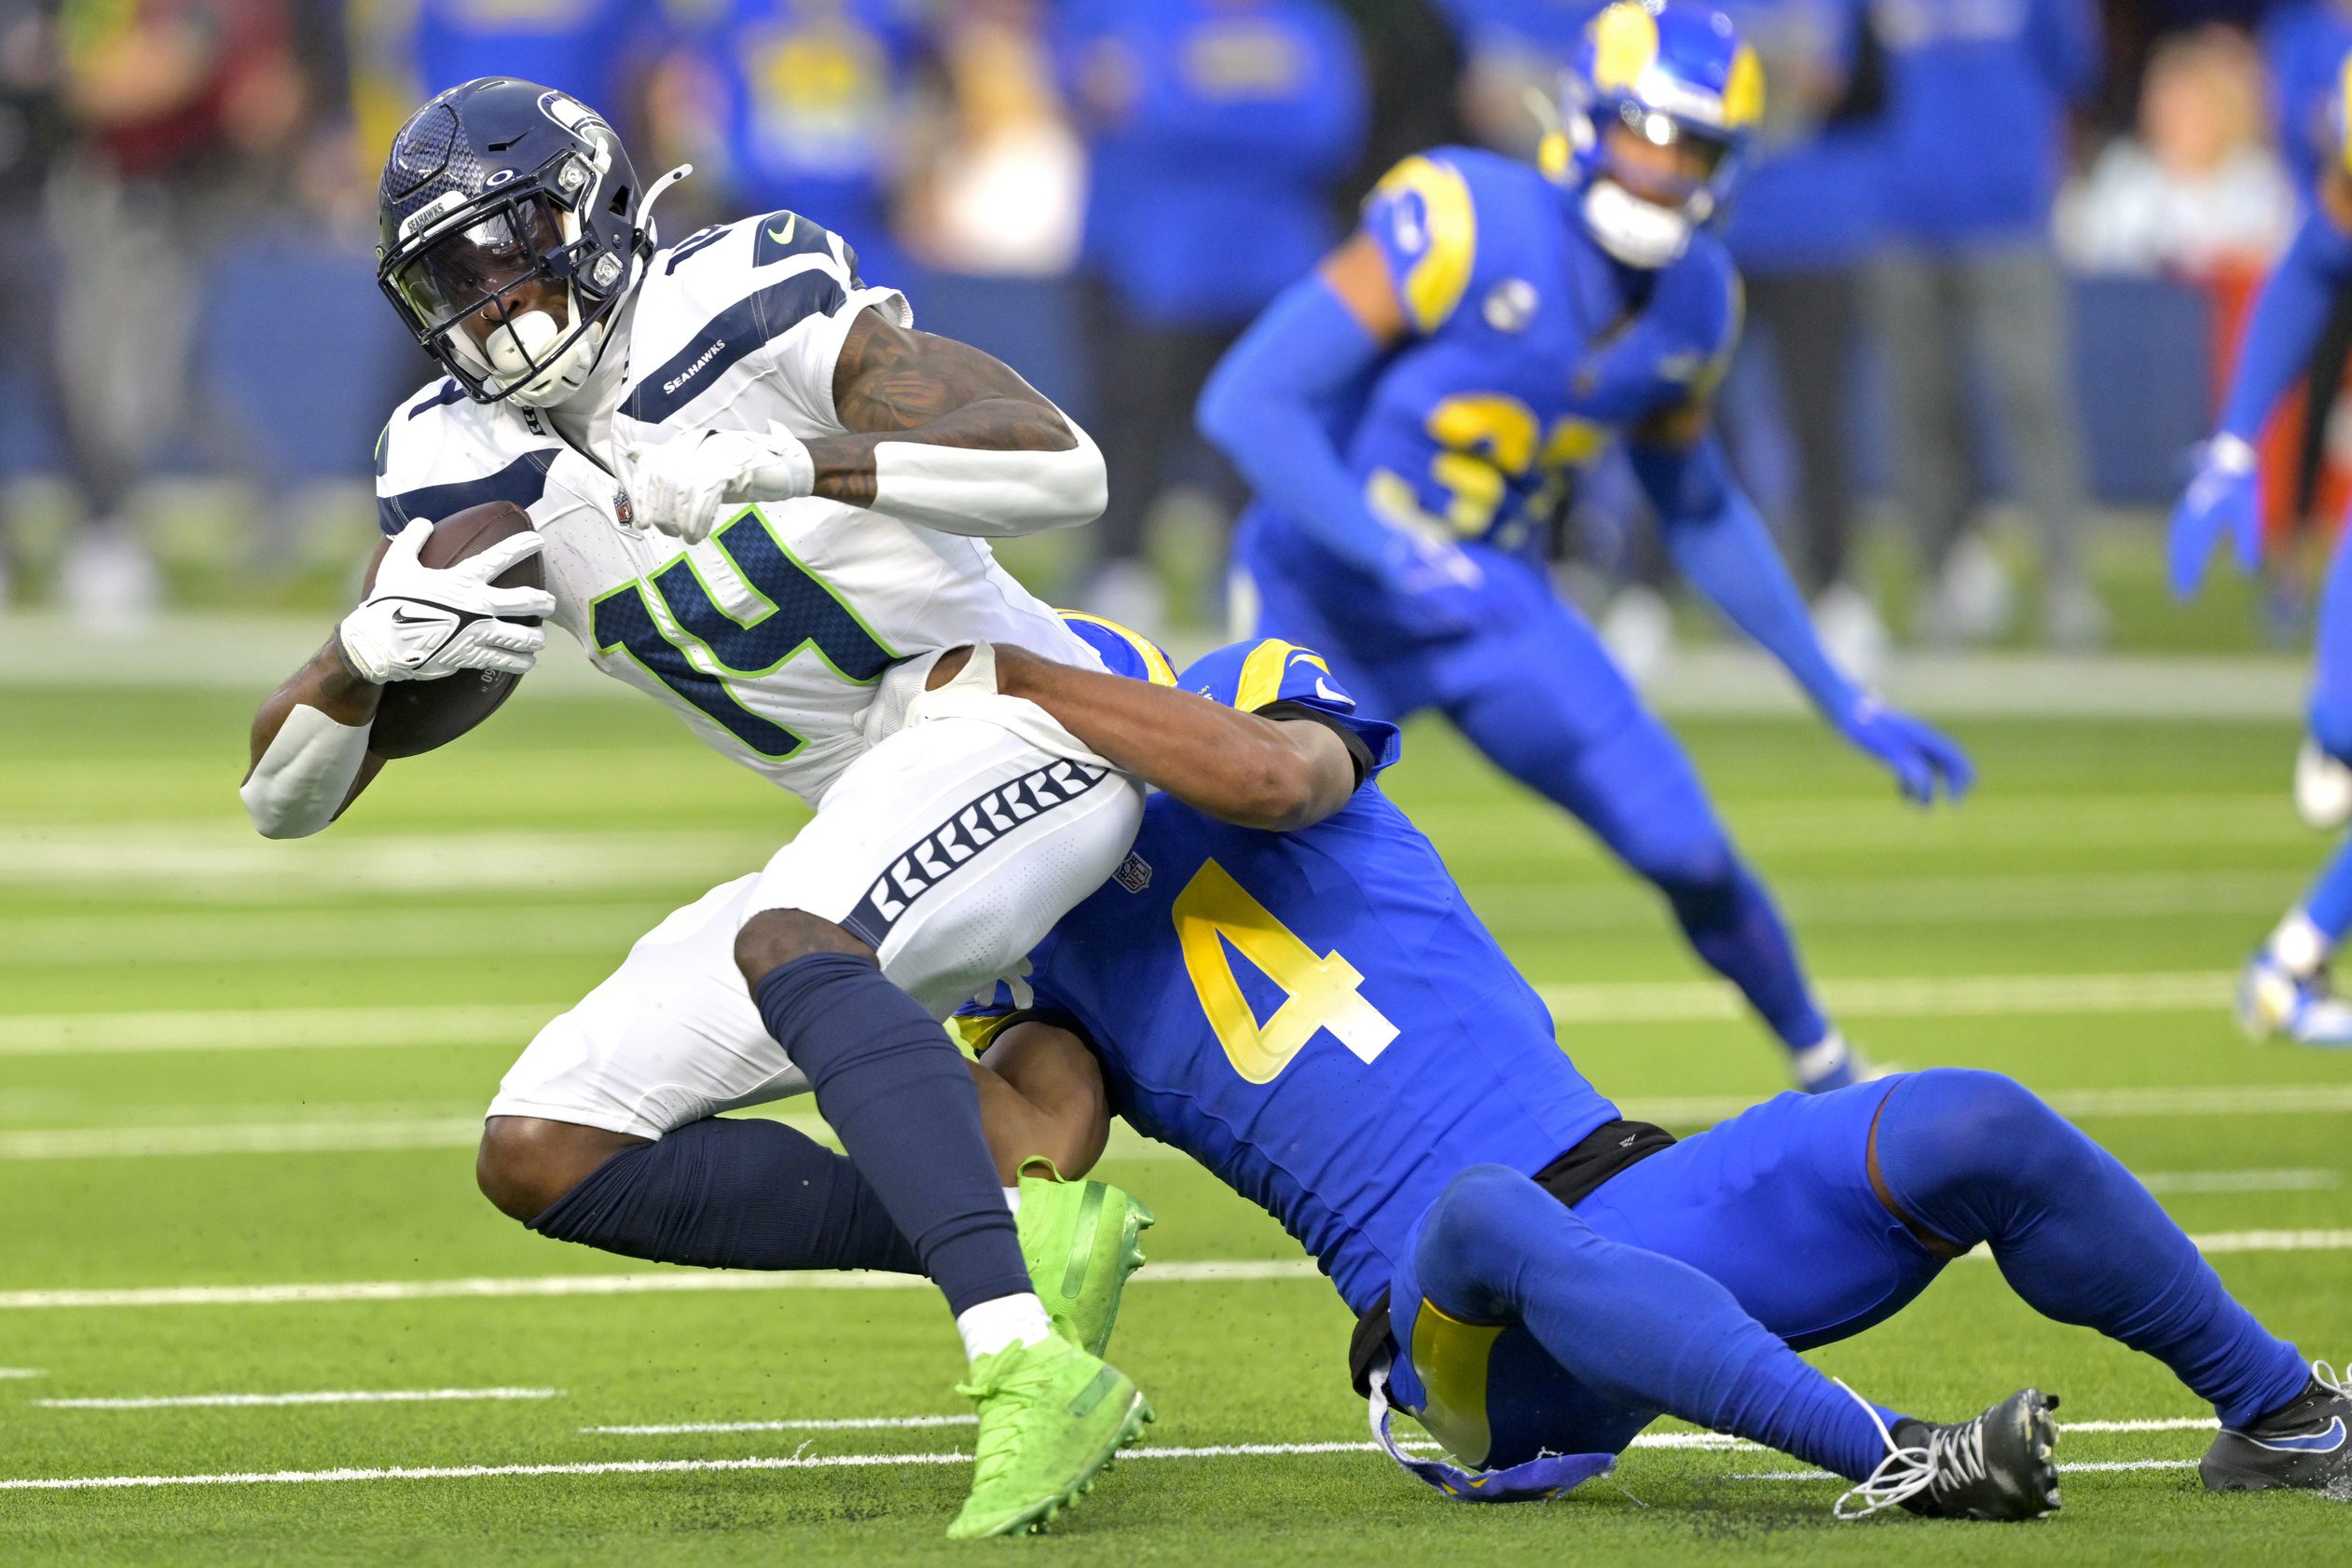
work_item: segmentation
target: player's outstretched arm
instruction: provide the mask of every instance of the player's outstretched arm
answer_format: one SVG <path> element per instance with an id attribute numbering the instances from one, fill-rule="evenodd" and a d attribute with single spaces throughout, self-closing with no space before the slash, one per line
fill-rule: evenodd
<path id="1" fill-rule="evenodd" d="M 2258 297 L 2246 330 L 2216 435 L 2203 447 L 2195 474 L 2171 516 L 2168 573 L 2176 594 L 2185 598 L 2198 592 L 2213 547 L 2226 534 L 2241 569 L 2250 571 L 2260 562 L 2260 510 L 2254 442 L 2280 397 L 2304 370 L 2347 279 L 2352 279 L 2352 173 L 2339 168 L 2323 179 L 2317 202 Z"/>
<path id="2" fill-rule="evenodd" d="M 1756 510 L 1726 468 L 1719 444 L 1706 429 L 1704 406 L 1693 403 L 1646 425 L 1628 447 L 1633 468 L 1660 518 L 1670 552 L 1683 573 L 1731 620 L 1785 667 L 1822 712 L 1850 742 L 1890 768 L 1905 796 L 1924 804 L 1942 791 L 1957 799 L 1973 784 L 1974 768 L 1957 744 L 1924 723 L 1881 706 L 1839 671 L 1821 646 L 1804 601 Z"/>
<path id="3" fill-rule="evenodd" d="M 1099 755 L 1207 815 L 1240 827 L 1289 832 L 1317 823 L 1341 808 L 1360 782 L 1356 759 L 1334 730 L 1314 721 L 1269 719 L 1168 687 L 1061 665 L 1011 647 L 995 649 L 997 689 L 1036 703 Z"/>
<path id="4" fill-rule="evenodd" d="M 694 542 L 705 536 L 724 504 L 820 496 L 947 532 L 981 537 L 1005 537 L 1080 526 L 1100 515 L 1107 497 L 1107 467 L 1099 450 L 1083 430 L 1003 363 L 968 344 L 902 327 L 877 309 L 867 309 L 849 326 L 833 370 L 832 398 L 842 433 L 802 440 L 775 425 L 763 435 L 734 432 L 708 433 L 697 440 L 673 440 L 628 453 L 628 483 L 640 523 Z"/>

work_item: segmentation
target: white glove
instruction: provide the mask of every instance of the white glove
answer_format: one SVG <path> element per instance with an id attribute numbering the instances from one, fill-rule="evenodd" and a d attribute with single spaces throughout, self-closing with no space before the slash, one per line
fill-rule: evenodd
<path id="1" fill-rule="evenodd" d="M 773 424 L 765 437 L 742 432 L 714 431 L 635 448 L 625 454 L 626 478 L 632 505 L 632 522 L 637 528 L 657 530 L 691 544 L 707 538 L 725 506 L 754 501 L 787 501 L 812 493 L 815 465 L 804 443 Z"/>
<path id="2" fill-rule="evenodd" d="M 433 525 L 419 518 L 393 537 L 368 598 L 341 623 L 337 634 L 345 657 L 356 672 L 372 682 L 439 679 L 463 669 L 488 669 L 517 675 L 528 672 L 545 641 L 544 629 L 496 618 L 503 616 L 548 616 L 556 610 L 554 596 L 540 588 L 491 586 L 491 580 L 542 550 L 543 541 L 536 532 L 516 535 L 447 569 L 424 568 L 418 557 Z"/>

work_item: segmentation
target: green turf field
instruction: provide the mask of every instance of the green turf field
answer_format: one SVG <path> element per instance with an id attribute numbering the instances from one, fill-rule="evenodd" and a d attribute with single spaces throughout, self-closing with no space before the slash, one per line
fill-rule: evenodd
<path id="1" fill-rule="evenodd" d="M 533 1026 L 588 987 L 662 912 L 760 861 L 797 817 L 648 704 L 523 699 L 464 745 L 398 769 L 334 832 L 296 846 L 254 840 L 234 803 L 250 701 L 213 693 L 0 691 L 0 1562 L 812 1563 L 920 1561 L 1572 1563 L 1988 1561 L 2342 1561 L 2352 1513 L 2308 1496 L 2208 1497 L 2193 1487 L 2203 1410 L 2153 1364 L 2032 1316 L 1983 1260 L 1963 1261 L 1898 1321 L 1816 1359 L 1891 1405 L 1958 1417 L 2029 1381 L 2060 1391 L 2075 1422 L 2172 1424 L 2066 1435 L 2066 1511 L 2040 1527 L 1829 1520 L 1836 1487 L 1767 1451 L 1689 1444 L 1636 1448 L 1615 1479 L 1544 1506 L 1450 1506 L 1371 1455 L 1341 1366 L 1348 1315 L 1274 1226 L 1188 1166 L 1128 1137 L 1104 1168 L 1160 1212 L 1114 1350 L 1161 1410 L 1144 1448 L 1046 1539 L 955 1549 L 940 1536 L 965 1487 L 970 1427 L 901 1419 L 957 1413 L 956 1337 L 929 1292 L 646 1268 L 531 1237 L 478 1200 L 469 1167 L 479 1108 Z M 2051 1095 L 2146 1176 L 2256 1309 L 2318 1356 L 2352 1355 L 2352 1057 L 2247 1046 L 2224 1017 L 2229 970 L 2295 891 L 2322 846 L 2295 824 L 2282 788 L 2294 736 L 2286 724 L 1962 723 L 1985 771 L 1983 794 L 1959 812 L 1921 818 L 1809 724 L 1717 721 L 1685 727 L 1743 842 L 1781 891 L 1850 1033 L 1886 1059 L 2001 1067 Z M 1629 1111 L 1692 1128 L 1780 1085 L 1776 1054 L 1684 955 L 1658 911 L 1548 812 L 1496 781 L 1440 731 L 1418 728 L 1394 782 L 1562 1021 L 1562 1041 Z M 90 1408 L 44 1402 L 435 1391 L 470 1398 Z M 28 1479 L 262 1477 L 278 1471 L 314 1479 L 30 1490 Z"/>

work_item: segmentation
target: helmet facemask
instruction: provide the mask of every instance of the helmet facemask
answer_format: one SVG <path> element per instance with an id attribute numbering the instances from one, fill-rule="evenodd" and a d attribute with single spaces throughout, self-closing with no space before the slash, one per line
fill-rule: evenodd
<path id="1" fill-rule="evenodd" d="M 1728 139 L 1628 98 L 1572 118 L 1586 175 L 1581 211 L 1594 238 L 1615 259 L 1632 267 L 1650 270 L 1671 264 L 1686 250 L 1691 234 L 1715 214 L 1718 191 L 1726 185 L 1736 151 Z"/>

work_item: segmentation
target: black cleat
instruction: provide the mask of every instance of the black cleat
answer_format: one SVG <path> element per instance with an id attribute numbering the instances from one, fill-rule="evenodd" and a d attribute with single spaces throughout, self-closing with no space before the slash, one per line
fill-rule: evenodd
<path id="1" fill-rule="evenodd" d="M 2199 1464 L 2199 1474 L 2208 1490 L 2217 1492 L 2288 1488 L 2318 1491 L 2342 1501 L 2352 1501 L 2352 1377 L 2340 1382 L 2327 1363 L 2314 1363 L 2312 1379 L 2297 1398 L 2244 1429 L 2222 1429 Z"/>
<path id="2" fill-rule="evenodd" d="M 2019 1521 L 2043 1518 L 2060 1507 L 2057 1473 L 2052 1456 L 2057 1432 L 2053 1413 L 2059 1399 L 2029 1387 L 1963 1424 L 1936 1424 L 1910 1419 L 1895 1425 L 1889 1437 L 1891 1452 L 1872 1475 L 1838 1500 L 1838 1518 L 1860 1518 L 1895 1505 L 1928 1518 Z"/>

